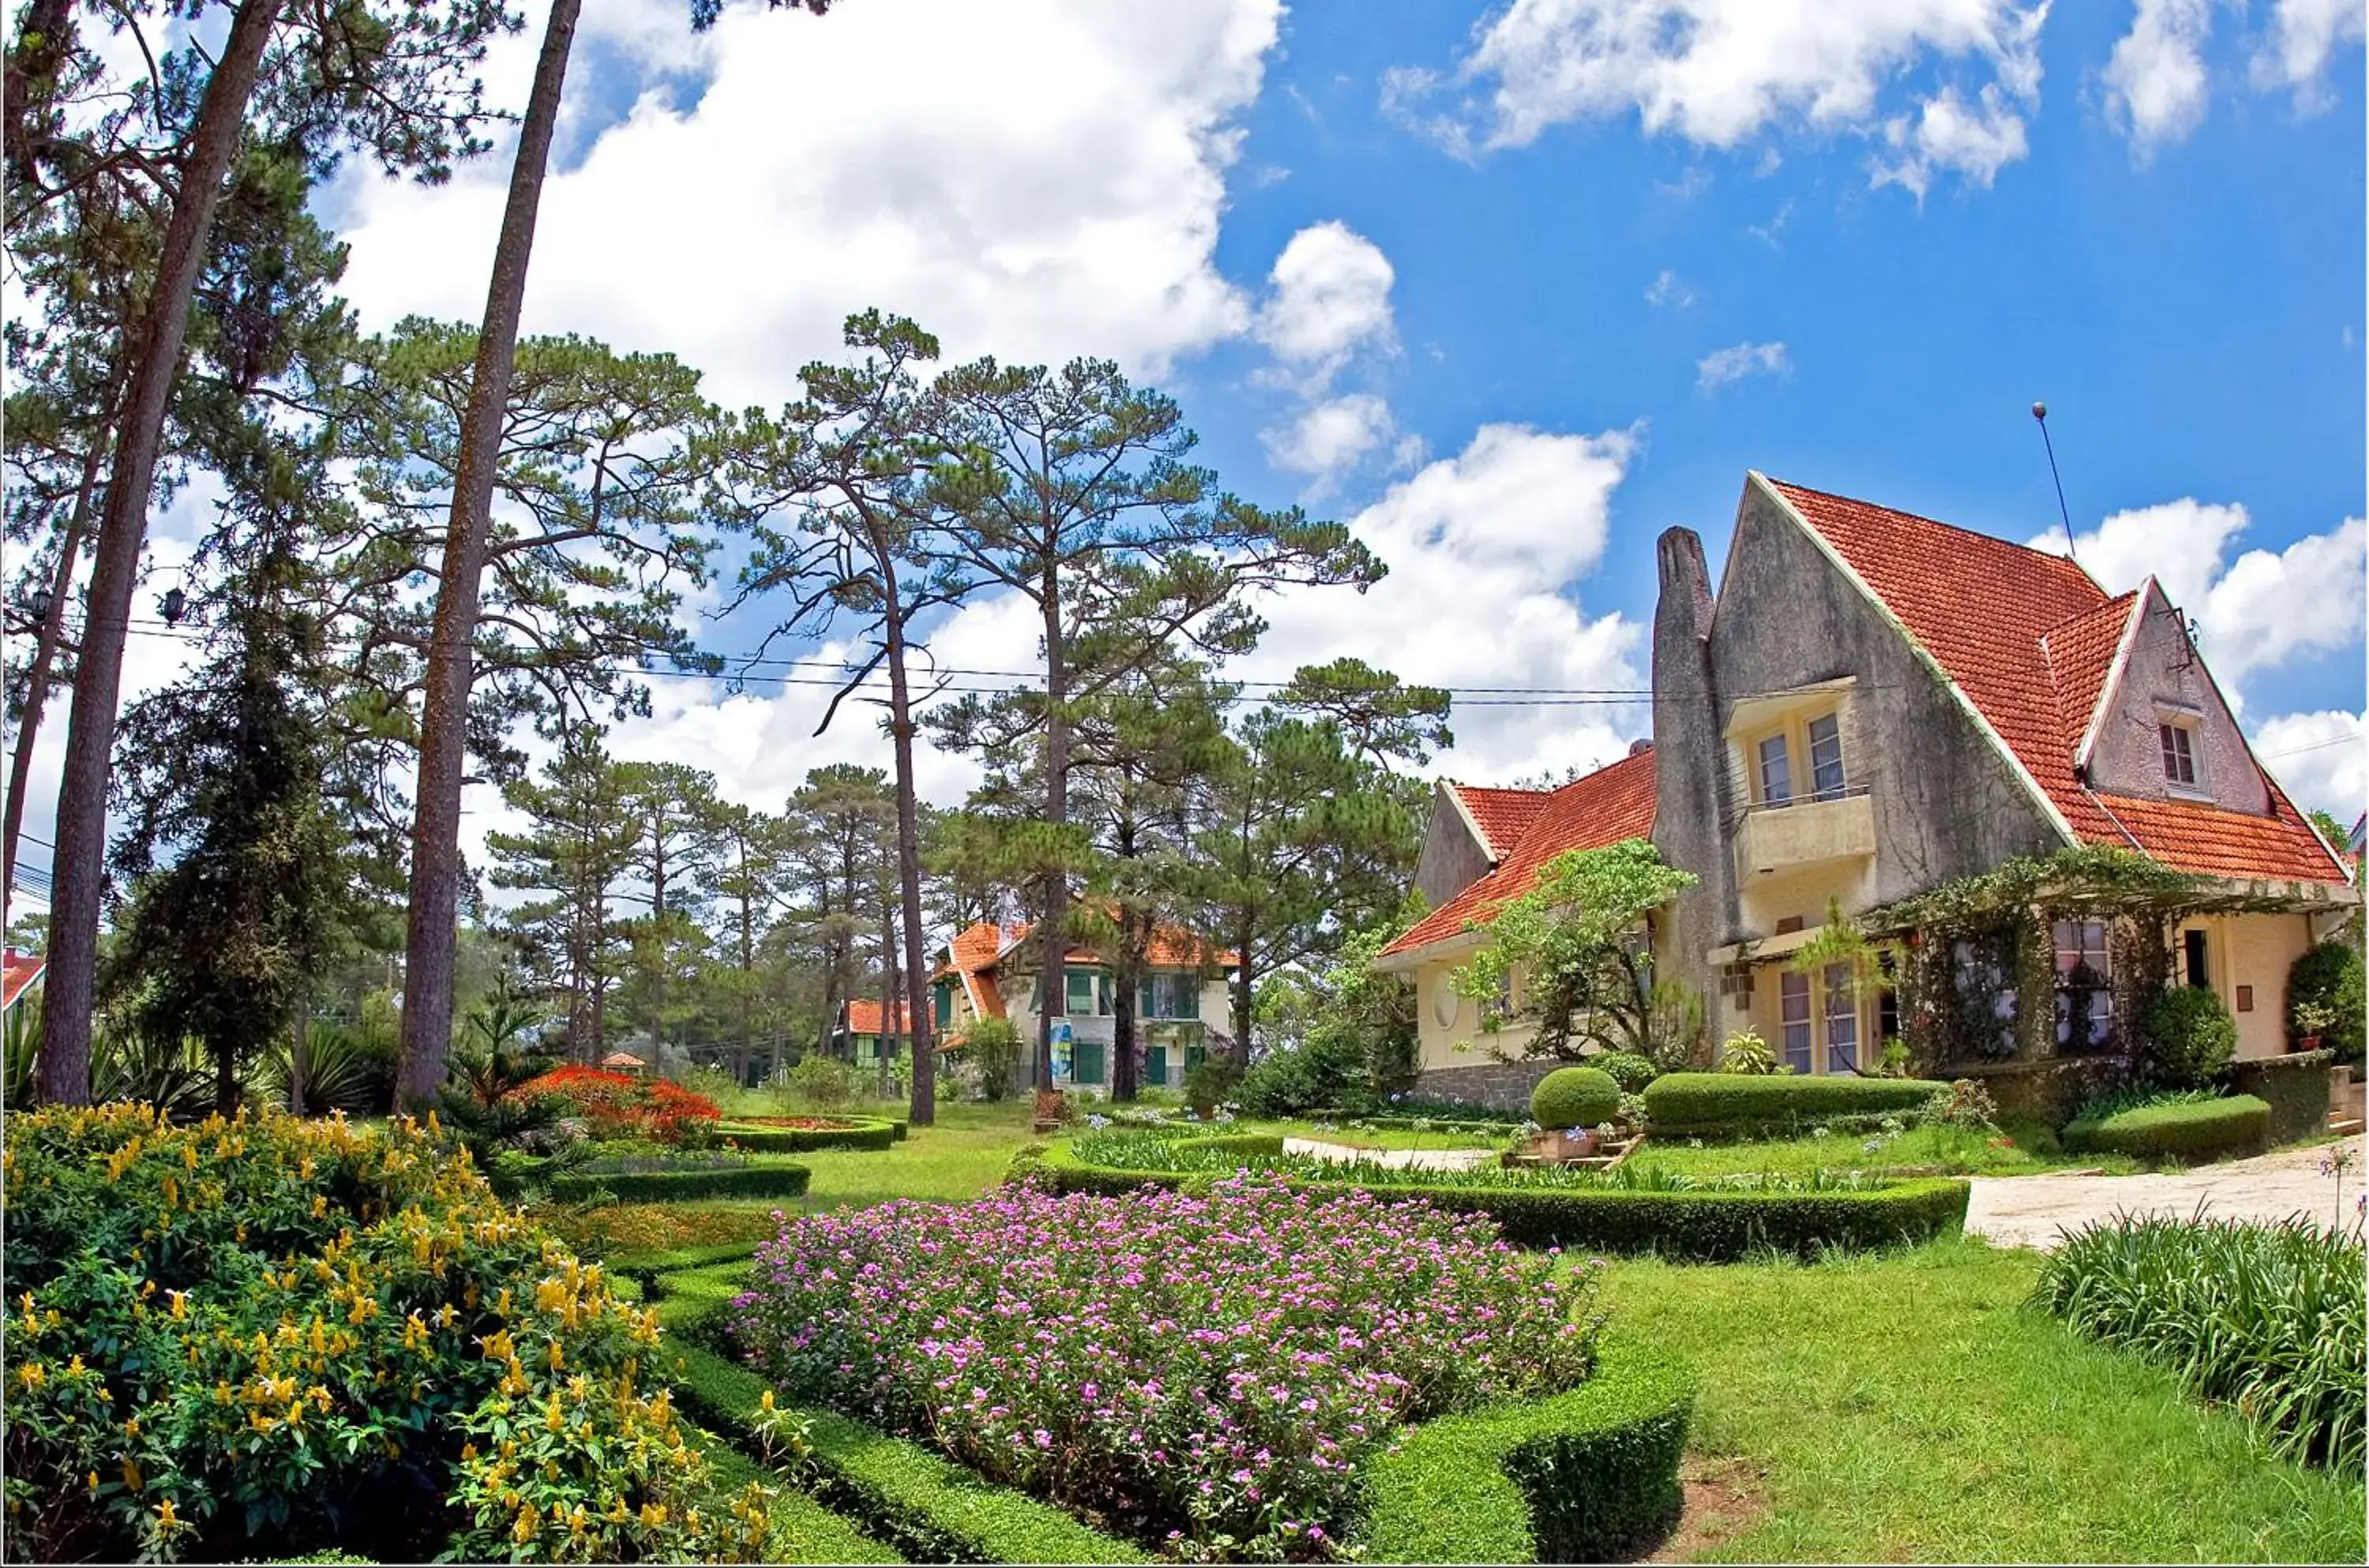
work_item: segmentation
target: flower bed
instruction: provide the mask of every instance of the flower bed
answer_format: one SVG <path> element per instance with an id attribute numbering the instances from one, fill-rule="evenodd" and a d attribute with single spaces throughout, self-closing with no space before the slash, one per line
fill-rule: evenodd
<path id="1" fill-rule="evenodd" d="M 900 1137 L 898 1125 L 882 1117 L 751 1116 L 717 1122 L 713 1129 L 714 1136 L 745 1150 L 789 1153 L 831 1149 L 884 1150 Z"/>
<path id="2" fill-rule="evenodd" d="M 511 1092 L 520 1098 L 555 1095 L 571 1102 L 599 1139 L 646 1139 L 665 1143 L 680 1142 L 689 1128 L 719 1120 L 719 1111 L 712 1100 L 660 1078 L 646 1078 L 572 1063 L 541 1075 Z"/>
<path id="3" fill-rule="evenodd" d="M 1256 1169 L 1315 1194 L 1364 1193 L 1392 1200 L 1421 1200 L 1439 1209 L 1489 1216 L 1512 1242 L 1605 1252 L 1649 1252 L 1675 1259 L 1731 1262 L 1767 1248 L 1809 1255 L 1833 1248 L 1861 1249 L 1917 1242 L 1962 1230 L 1970 1190 L 1963 1180 L 1884 1178 L 1859 1173 L 1821 1171 L 1800 1175 L 1748 1174 L 1702 1179 L 1653 1167 L 1608 1171 L 1488 1168 L 1446 1173 L 1282 1155 L 1279 1136 L 1245 1134 L 1182 1142 L 1146 1140 L 1114 1133 L 1065 1144 L 1029 1147 L 1013 1162 L 1010 1179 L 1041 1181 L 1065 1192 L 1123 1194 L 1144 1186 L 1197 1188 L 1233 1170 Z"/>
<path id="4" fill-rule="evenodd" d="M 1358 1197 L 1331 1203 L 1260 1180 L 1224 1180 L 1198 1197 L 1166 1192 L 1116 1200 L 1016 1188 L 962 1207 L 897 1203 L 863 1212 L 798 1219 L 758 1254 L 754 1288 L 734 1303 L 734 1336 L 755 1366 L 795 1399 L 827 1404 L 927 1439 L 981 1475 L 1051 1499 L 1122 1534 L 1194 1553 L 1263 1552 L 1322 1559 L 1356 1519 L 1365 1471 L 1402 1425 L 1507 1396 L 1557 1392 L 1585 1377 L 1596 1321 L 1573 1321 L 1593 1295 L 1594 1269 L 1560 1273 L 1554 1259 L 1516 1253 L 1483 1221 Z"/>
<path id="5" fill-rule="evenodd" d="M 667 1561 L 762 1554 L 767 1524 L 762 1498 L 716 1498 L 655 1370 L 658 1322 L 489 1193 L 467 1161 L 406 1120 L 379 1132 L 271 1114 L 173 1127 L 142 1105 L 10 1114 L 6 1127 L 6 1549 L 25 1560 L 255 1560 L 339 1547 L 391 1561 L 509 1557 Z"/>

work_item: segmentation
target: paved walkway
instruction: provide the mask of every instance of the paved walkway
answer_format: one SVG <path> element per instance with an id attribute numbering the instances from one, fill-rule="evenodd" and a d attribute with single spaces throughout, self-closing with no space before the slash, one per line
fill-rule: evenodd
<path id="1" fill-rule="evenodd" d="M 1367 1160 L 1387 1168 L 1409 1168 L 1463 1172 L 1496 1161 L 1497 1151 L 1486 1148 L 1424 1150 L 1363 1149 L 1329 1141 L 1287 1136 L 1282 1148 L 1287 1154 L 1301 1154 L 1338 1162 Z"/>
<path id="2" fill-rule="evenodd" d="M 2337 1182 L 2319 1169 L 2339 1145 L 2324 1144 L 2173 1173 L 2119 1176 L 2058 1174 L 1974 1179 L 1966 1229 L 2003 1244 L 2054 1249 L 2064 1231 L 2123 1212 L 2156 1212 L 2186 1219 L 2203 1206 L 2208 1215 L 2275 1222 L 2297 1212 L 2324 1223 L 2352 1225 L 2369 1166 L 2363 1164 L 2364 1139 L 2356 1137 L 2344 1140 L 2354 1160 L 2343 1179 L 2340 1214 Z"/>

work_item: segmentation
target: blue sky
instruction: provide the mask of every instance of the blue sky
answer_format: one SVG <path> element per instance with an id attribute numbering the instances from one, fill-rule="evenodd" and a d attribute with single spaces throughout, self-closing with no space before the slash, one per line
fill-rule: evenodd
<path id="1" fill-rule="evenodd" d="M 1177 394 L 1229 486 L 1347 521 L 1394 569 L 1364 601 L 1333 589 L 1271 599 L 1267 643 L 1237 673 L 1265 679 L 1346 653 L 1436 684 L 1636 689 L 1645 680 L 1654 534 L 1674 522 L 1700 530 L 1717 562 L 1747 467 L 2023 540 L 2062 539 L 2031 402 L 2046 398 L 2083 563 L 2116 589 L 2152 570 L 2201 624 L 2208 655 L 2271 764 L 2303 799 L 2352 815 L 2369 784 L 2363 753 L 2364 208 L 2363 0 L 1510 0 L 1492 6 L 1206 0 L 846 0 L 823 19 L 741 3 L 693 39 L 677 0 L 587 0 L 555 173 L 545 193 L 524 326 L 680 354 L 727 404 L 780 403 L 851 311 L 876 304 L 932 326 L 953 357 L 1105 355 Z M 415 312 L 473 320 L 480 308 L 509 156 L 507 142 L 433 191 L 350 167 L 318 206 L 352 245 L 346 290 L 370 326 Z M 618 732 L 618 750 L 706 765 L 730 797 L 773 807 L 817 762 L 887 758 L 861 721 L 810 738 L 824 693 L 658 682 L 654 715 Z M 1444 773 L 1494 783 L 1611 760 L 1649 723 L 1633 705 L 1464 707 Z M 935 629 L 947 663 L 1025 670 L 1038 656 L 1021 605 L 982 599 Z M 486 63 L 495 101 L 521 104 L 542 17 Z M 955 800 L 972 776 L 962 759 L 924 754 L 924 793 Z M 726 649 L 754 636 L 748 620 L 700 628 Z M 496 823 L 499 803 L 481 790 L 469 820 Z"/>

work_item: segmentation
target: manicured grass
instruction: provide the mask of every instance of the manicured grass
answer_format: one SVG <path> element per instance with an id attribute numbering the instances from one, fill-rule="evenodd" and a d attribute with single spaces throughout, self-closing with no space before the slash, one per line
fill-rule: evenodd
<path id="1" fill-rule="evenodd" d="M 2038 1269 L 2038 1255 L 1958 1240 L 1886 1255 L 1711 1267 L 1618 1261 L 1608 1272 L 1603 1300 L 1625 1332 L 1692 1365 L 1700 1388 L 1691 1444 L 1700 1456 L 1739 1460 L 1759 1475 L 1764 1513 L 1703 1555 L 1727 1561 L 2360 1562 L 2365 1553 L 2362 1482 L 2279 1461 L 2235 1414 L 2196 1408 L 2169 1372 L 2078 1339 L 2026 1304 Z"/>
<path id="2" fill-rule="evenodd" d="M 1997 1137 L 1952 1128 L 1911 1127 L 1870 1152 L 1865 1146 L 1880 1134 L 1837 1130 L 1824 1139 L 1811 1137 L 1700 1143 L 1681 1137 L 1657 1140 L 1652 1135 L 1631 1162 L 1703 1177 L 1749 1172 L 1802 1175 L 1818 1169 L 1935 1169 L 1954 1174 L 2014 1175 L 2079 1167 L 2123 1174 L 2138 1168 L 2135 1162 L 2119 1155 L 2066 1153 L 2048 1128 L 2014 1123 Z"/>
<path id="3" fill-rule="evenodd" d="M 1501 1148 L 1506 1138 L 1498 1129 L 1464 1127 L 1444 1122 L 1424 1130 L 1394 1127 L 1357 1126 L 1345 1119 L 1321 1127 L 1315 1122 L 1296 1119 L 1270 1122 L 1242 1121 L 1238 1129 L 1270 1131 L 1288 1137 L 1314 1139 L 1355 1148 L 1390 1150 L 1435 1150 Z"/>

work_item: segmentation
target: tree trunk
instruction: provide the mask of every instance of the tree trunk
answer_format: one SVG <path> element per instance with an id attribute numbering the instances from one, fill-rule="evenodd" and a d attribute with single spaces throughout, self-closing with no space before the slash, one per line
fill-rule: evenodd
<path id="1" fill-rule="evenodd" d="M 0 91 L 9 114 L 6 145 L 13 205 L 21 212 L 38 182 L 40 166 L 50 139 L 36 124 L 54 96 L 58 73 L 78 46 L 71 0 L 34 0 L 20 17 L 16 47 L 10 51 L 5 68 L 5 91 Z"/>
<path id="2" fill-rule="evenodd" d="M 1249 1051 L 1253 988 L 1251 956 L 1252 934 L 1248 927 L 1238 933 L 1236 973 L 1232 988 L 1232 1020 L 1235 1038 L 1231 1052 L 1238 1066 L 1246 1068 L 1249 1064 Z"/>
<path id="3" fill-rule="evenodd" d="M 1065 711 L 1066 678 L 1056 570 L 1048 564 L 1043 575 L 1040 591 L 1047 664 L 1047 727 L 1045 754 L 1047 822 L 1054 828 L 1058 855 L 1058 830 L 1066 823 L 1069 736 Z M 1065 957 L 1067 945 L 1061 928 L 1067 902 L 1066 876 L 1058 862 L 1047 870 L 1039 937 L 1044 1006 L 1039 1011 L 1034 1088 L 1040 1093 L 1053 1088 L 1052 1037 L 1056 1008 L 1066 1010 Z"/>
<path id="4" fill-rule="evenodd" d="M 309 1049 L 309 1029 L 311 1015 L 311 999 L 309 990 L 300 990 L 292 1010 L 292 1036 L 291 1045 L 290 1108 L 293 1115 L 305 1115 L 310 1074 Z"/>
<path id="5" fill-rule="evenodd" d="M 581 0 L 553 0 L 516 152 L 460 441 L 441 579 L 426 674 L 406 932 L 407 966 L 397 1085 L 398 1104 L 419 1106 L 432 1102 L 443 1079 L 452 1025 L 456 913 L 462 866 L 458 835 L 467 745 L 467 713 L 491 503 L 535 223 Z"/>
<path id="6" fill-rule="evenodd" d="M 655 963 L 651 974 L 649 1023 L 654 1068 L 662 1055 L 664 1004 L 667 973 L 666 900 L 667 876 L 665 808 L 663 800 L 653 799 L 653 900 L 652 907 Z"/>
<path id="7" fill-rule="evenodd" d="M 881 912 L 881 962 L 880 1004 L 882 1015 L 877 1055 L 877 1087 L 880 1099 L 887 1100 L 894 1097 L 894 1082 L 890 1050 L 897 1033 L 895 1028 L 899 970 L 896 952 L 895 913 L 884 890 Z"/>
<path id="8" fill-rule="evenodd" d="M 23 814 L 35 747 L 49 692 L 52 670 L 63 635 L 63 622 L 82 540 L 86 534 L 97 477 L 112 432 L 114 393 L 109 389 L 108 426 L 94 434 L 73 508 L 60 544 L 60 555 L 52 583 L 50 605 L 38 631 L 8 781 L 4 824 L 0 824 L 0 910 L 11 909 Z"/>
<path id="9" fill-rule="evenodd" d="M 86 1104 L 98 924 L 104 887 L 108 797 L 125 639 L 144 540 L 146 515 L 169 405 L 183 355 L 191 304 L 219 199 L 280 0 L 242 0 L 203 92 L 143 317 L 137 326 L 128 401 L 97 532 L 58 807 L 40 1086 L 42 1098 L 52 1104 Z"/>
<path id="10" fill-rule="evenodd" d="M 743 849 L 739 926 L 739 950 L 741 979 L 736 1066 L 736 1082 L 746 1088 L 753 1052 L 753 902 L 749 893 L 745 845 Z"/>
<path id="11" fill-rule="evenodd" d="M 918 807 L 914 776 L 913 742 L 916 727 L 910 712 L 902 612 L 899 609 L 893 560 L 883 556 L 887 575 L 887 648 L 897 798 L 898 883 L 902 902 L 907 1020 L 911 1062 L 909 1125 L 928 1126 L 934 1122 L 934 1016 L 929 1006 L 924 967 Z"/>

